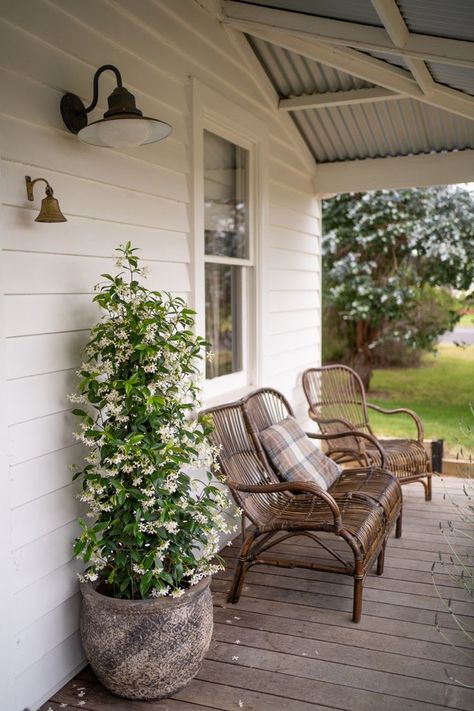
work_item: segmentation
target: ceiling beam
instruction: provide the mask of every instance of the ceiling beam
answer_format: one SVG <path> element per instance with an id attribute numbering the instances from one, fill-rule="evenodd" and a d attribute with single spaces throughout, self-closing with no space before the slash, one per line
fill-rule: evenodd
<path id="1" fill-rule="evenodd" d="M 223 0 L 223 21 L 232 24 L 240 22 L 255 23 L 265 29 L 286 30 L 292 33 L 315 37 L 327 43 L 357 48 L 365 50 L 421 59 L 430 61 L 474 68 L 474 43 L 470 42 L 414 33 L 410 33 L 402 48 L 396 46 L 385 29 L 311 15 L 253 5 L 232 0 Z"/>
<path id="2" fill-rule="evenodd" d="M 411 58 L 406 60 L 411 73 L 425 95 L 429 95 L 438 86 L 435 82 L 424 61 Z"/>
<path id="3" fill-rule="evenodd" d="M 386 30 L 394 46 L 400 49 L 404 48 L 409 40 L 410 34 L 396 3 L 392 0 L 372 0 L 372 4 L 375 10 Z"/>
<path id="4" fill-rule="evenodd" d="M 474 120 L 474 98 L 462 92 L 435 84 L 433 90 L 425 95 L 409 72 L 383 61 L 349 48 L 330 45 L 310 38 L 305 39 L 293 35 L 289 32 L 264 28 L 256 24 L 239 21 L 235 27 L 254 36 L 309 58 L 398 93 L 406 94 L 410 97 L 458 115 Z"/>
<path id="5" fill-rule="evenodd" d="M 345 192 L 354 192 L 385 189 L 395 189 L 474 182 L 474 150 L 460 151 L 421 155 L 345 161 L 332 163 L 318 164 L 313 182 L 314 191 L 321 197 Z"/>
<path id="6" fill-rule="evenodd" d="M 343 91 L 317 93 L 282 99 L 280 99 L 279 105 L 279 109 L 283 111 L 295 111 L 309 109 L 318 109 L 355 104 L 368 103 L 391 100 L 397 100 L 405 98 L 407 96 L 379 87 L 374 87 Z"/>
<path id="7" fill-rule="evenodd" d="M 397 5 L 395 0 L 372 0 L 372 4 L 384 26 L 393 44 L 401 50 L 405 47 L 410 38 L 410 33 Z M 425 63 L 422 59 L 410 57 L 406 57 L 405 61 L 408 67 L 424 94 L 429 94 L 435 87 L 435 82 Z"/>

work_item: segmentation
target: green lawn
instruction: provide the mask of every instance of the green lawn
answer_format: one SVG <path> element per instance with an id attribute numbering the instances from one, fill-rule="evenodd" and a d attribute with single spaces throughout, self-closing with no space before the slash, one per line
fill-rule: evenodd
<path id="1" fill-rule="evenodd" d="M 474 347 L 459 348 L 451 344 L 440 344 L 437 355 L 425 355 L 421 368 L 375 370 L 367 400 L 387 409 L 406 407 L 418 413 L 424 423 L 426 439 L 444 439 L 446 452 L 454 457 L 463 447 L 466 455 L 466 448 L 473 448 L 473 437 L 474 417 L 470 410 L 470 405 L 474 406 Z M 371 423 L 376 433 L 391 436 L 407 435 L 409 431 L 414 434 L 416 430 L 406 415 L 383 416 L 377 413 L 370 413 Z M 463 426 L 471 429 L 470 433 L 463 431 Z M 412 430 L 407 430 L 408 423 Z"/>
<path id="2" fill-rule="evenodd" d="M 474 328 L 474 313 L 469 313 L 471 314 L 464 314 L 456 326 L 465 328 L 470 327 Z"/>

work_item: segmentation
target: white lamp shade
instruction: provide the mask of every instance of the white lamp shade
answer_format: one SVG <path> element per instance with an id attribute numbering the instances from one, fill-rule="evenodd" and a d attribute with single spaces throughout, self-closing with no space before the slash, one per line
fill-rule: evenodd
<path id="1" fill-rule="evenodd" d="M 172 127 L 167 123 L 156 119 L 138 116 L 128 115 L 124 117 L 112 117 L 91 123 L 79 131 L 78 136 L 81 141 L 101 147 L 132 148 L 162 140 L 171 133 Z"/>

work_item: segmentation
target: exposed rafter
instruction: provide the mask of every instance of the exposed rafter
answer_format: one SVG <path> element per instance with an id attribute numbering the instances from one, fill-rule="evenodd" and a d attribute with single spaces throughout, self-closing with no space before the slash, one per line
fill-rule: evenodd
<path id="1" fill-rule="evenodd" d="M 398 48 L 403 50 L 410 38 L 410 32 L 400 12 L 395 0 L 372 0 L 372 4 L 384 26 L 392 42 Z M 411 72 L 424 94 L 429 94 L 435 87 L 435 83 L 424 61 L 418 58 L 408 57 L 405 60 Z"/>
<path id="2" fill-rule="evenodd" d="M 258 23 L 239 20 L 231 23 L 238 29 L 302 55 L 308 58 L 360 78 L 398 93 L 402 93 L 426 103 L 467 118 L 474 120 L 474 99 L 466 94 L 434 83 L 432 90 L 425 95 L 409 72 L 352 49 L 327 44 L 314 39 L 305 33 L 306 40 L 287 31 L 276 30 Z"/>
<path id="3" fill-rule="evenodd" d="M 313 184 L 316 193 L 322 197 L 341 192 L 363 191 L 381 189 L 394 189 L 470 182 L 474 180 L 474 150 L 427 154 L 413 156 L 393 157 L 346 161 L 318 165 Z"/>
<path id="4" fill-rule="evenodd" d="M 239 22 L 254 23 L 262 28 L 288 31 L 292 33 L 317 38 L 327 43 L 419 59 L 447 64 L 469 67 L 474 67 L 474 43 L 470 42 L 414 33 L 409 33 L 403 47 L 396 46 L 385 29 L 350 22 L 335 20 L 317 16 L 237 2 L 233 0 L 224 0 L 223 5 L 223 20 L 236 25 Z"/>
<path id="5" fill-rule="evenodd" d="M 320 109 L 353 104 L 370 103 L 381 101 L 398 100 L 407 96 L 379 87 L 374 87 L 342 91 L 317 93 L 289 98 L 281 99 L 279 103 L 280 110 L 285 111 L 295 111 L 309 109 Z"/>

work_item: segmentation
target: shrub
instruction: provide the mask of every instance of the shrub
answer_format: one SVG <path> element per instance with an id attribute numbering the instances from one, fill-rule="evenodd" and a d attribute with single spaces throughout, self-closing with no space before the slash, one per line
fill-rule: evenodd
<path id="1" fill-rule="evenodd" d="M 170 595 L 176 598 L 202 578 L 221 568 L 221 561 L 216 556 L 221 532 L 231 532 L 222 513 L 230 505 L 226 494 L 212 482 L 212 473 L 216 473 L 216 450 L 208 443 L 209 423 L 192 415 L 199 403 L 199 385 L 196 378 L 205 341 L 192 333 L 193 313 L 182 299 L 146 289 L 138 280 L 145 275 L 132 246 L 128 243 L 119 249 L 118 265 L 126 270 L 116 275 L 104 274 L 105 283 L 98 285 L 95 300 L 105 312 L 100 322 L 92 328 L 80 372 L 79 395 L 70 396 L 73 401 L 84 404 L 85 408 L 72 411 L 80 418 L 80 430 L 76 437 L 90 449 L 85 467 L 74 475 L 83 477 L 80 500 L 87 505 L 89 522 L 79 519 L 82 530 L 73 551 L 87 563 L 81 580 L 105 582 L 112 596 L 131 599 Z M 194 466 L 207 470 L 207 484 L 192 478 L 191 470 Z"/>

